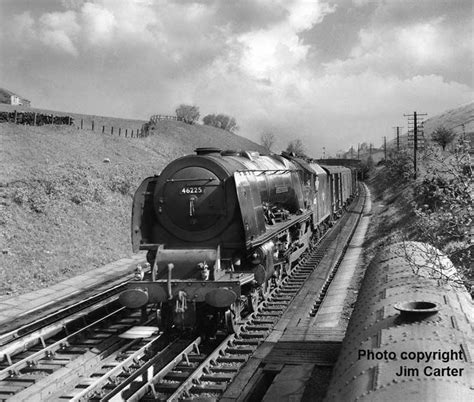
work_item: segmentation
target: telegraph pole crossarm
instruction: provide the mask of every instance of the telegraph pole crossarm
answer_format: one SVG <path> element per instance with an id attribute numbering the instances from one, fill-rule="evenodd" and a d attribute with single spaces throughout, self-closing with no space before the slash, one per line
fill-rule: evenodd
<path id="1" fill-rule="evenodd" d="M 414 178 L 416 181 L 417 177 L 417 159 L 418 137 L 418 124 L 417 117 L 424 116 L 428 115 L 425 113 L 418 113 L 418 115 L 416 111 L 412 114 L 404 114 L 404 116 L 408 117 L 408 121 L 410 126 L 410 122 L 413 122 L 413 141 L 414 157 L 413 161 L 414 165 Z M 419 119 L 422 120 L 423 118 Z"/>
<path id="2" fill-rule="evenodd" d="M 396 128 L 397 132 L 396 136 L 397 144 L 397 151 L 401 150 L 400 149 L 400 129 L 404 128 L 402 127 L 404 126 L 396 126 L 392 128 Z"/>

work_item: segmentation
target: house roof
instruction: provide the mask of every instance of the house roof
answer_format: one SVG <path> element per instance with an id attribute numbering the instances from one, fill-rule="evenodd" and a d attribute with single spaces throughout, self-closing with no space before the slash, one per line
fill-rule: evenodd
<path id="1" fill-rule="evenodd" d="M 3 88 L 0 88 L 0 102 L 2 103 L 11 101 L 10 100 L 10 98 L 12 95 L 17 96 L 22 99 L 28 101 L 28 99 L 24 98 L 23 97 L 8 90 Z"/>

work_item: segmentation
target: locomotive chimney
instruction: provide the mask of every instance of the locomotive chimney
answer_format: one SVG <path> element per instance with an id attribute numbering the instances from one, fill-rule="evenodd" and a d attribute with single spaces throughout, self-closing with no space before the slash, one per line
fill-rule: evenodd
<path id="1" fill-rule="evenodd" d="M 219 154 L 221 153 L 221 149 L 212 147 L 199 147 L 201 148 L 196 148 L 196 150 L 195 151 L 197 155 L 204 155 L 215 154 Z"/>

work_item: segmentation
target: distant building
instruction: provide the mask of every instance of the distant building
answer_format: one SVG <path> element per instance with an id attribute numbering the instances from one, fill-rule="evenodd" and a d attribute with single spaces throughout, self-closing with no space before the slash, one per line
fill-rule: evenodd
<path id="1" fill-rule="evenodd" d="M 1 88 L 0 89 L 0 103 L 17 106 L 23 106 L 30 107 L 30 101 L 8 90 Z"/>

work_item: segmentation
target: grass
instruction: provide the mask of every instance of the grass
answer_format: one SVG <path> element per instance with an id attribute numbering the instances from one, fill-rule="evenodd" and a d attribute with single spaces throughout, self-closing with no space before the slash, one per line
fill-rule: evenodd
<path id="1" fill-rule="evenodd" d="M 118 259 L 131 255 L 130 236 L 130 218 L 133 193 L 143 178 L 159 173 L 168 162 L 178 157 L 192 153 L 197 146 L 213 146 L 225 149 L 247 149 L 263 151 L 262 147 L 245 138 L 212 127 L 187 125 L 177 121 L 163 121 L 158 123 L 152 135 L 146 138 L 127 138 L 64 126 L 22 126 L 9 123 L 0 124 L 0 133 L 2 169 L 0 175 L 0 295 L 19 294 L 47 286 Z"/>

